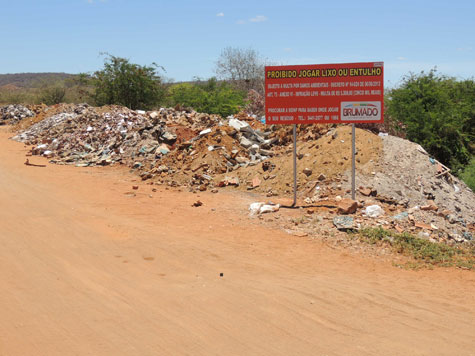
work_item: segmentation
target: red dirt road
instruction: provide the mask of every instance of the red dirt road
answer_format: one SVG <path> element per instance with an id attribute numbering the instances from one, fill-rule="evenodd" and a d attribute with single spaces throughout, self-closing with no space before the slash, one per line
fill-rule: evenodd
<path id="1" fill-rule="evenodd" d="M 159 187 L 157 193 L 121 168 L 88 169 L 47 164 L 45 168 L 24 165 L 26 149 L 20 144 L 9 140 L 4 128 L 0 130 L 0 355 L 272 355 L 475 355 L 475 273 L 453 269 L 414 272 L 397 269 L 388 263 L 346 254 L 310 240 L 271 230 L 250 221 L 245 214 L 249 201 L 246 196 L 227 193 L 197 195 Z M 197 209 L 190 206 L 198 198 L 205 204 Z M 46 163 L 39 157 L 29 158 L 32 163 Z M 135 184 L 140 186 L 136 192 L 130 188 Z"/>

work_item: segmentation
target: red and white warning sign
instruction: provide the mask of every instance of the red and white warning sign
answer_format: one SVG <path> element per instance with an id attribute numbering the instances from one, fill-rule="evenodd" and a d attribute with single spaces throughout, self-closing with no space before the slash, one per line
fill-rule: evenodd
<path id="1" fill-rule="evenodd" d="M 269 66 L 265 67 L 266 124 L 300 124 L 323 123 L 381 123 L 384 119 L 384 107 L 383 62 L 370 62 L 368 63 L 355 63 L 281 66 Z"/>

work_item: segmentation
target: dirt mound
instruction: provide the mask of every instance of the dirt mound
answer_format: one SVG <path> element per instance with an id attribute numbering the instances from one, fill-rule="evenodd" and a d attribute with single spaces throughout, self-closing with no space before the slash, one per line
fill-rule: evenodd
<path id="1" fill-rule="evenodd" d="M 351 126 L 342 126 L 328 131 L 328 127 L 321 126 L 321 134 L 327 133 L 316 140 L 309 139 L 305 141 L 302 137 L 297 146 L 297 176 L 299 196 L 306 197 L 317 184 L 324 185 L 334 181 L 339 182 L 342 176 L 351 166 Z M 235 176 L 240 179 L 242 189 L 248 189 L 253 187 L 252 181 L 260 181 L 259 186 L 254 188 L 256 191 L 265 192 L 270 196 L 275 195 L 287 194 L 293 192 L 293 147 L 291 143 L 277 149 L 274 156 L 258 165 L 251 165 L 215 178 L 222 181 L 227 176 Z M 356 129 L 356 141 L 358 169 L 366 172 L 372 172 L 375 164 L 379 159 L 382 149 L 382 143 L 379 137 L 367 131 Z"/>
<path id="2" fill-rule="evenodd" d="M 292 126 L 267 126 L 251 116 L 241 114 L 224 119 L 216 115 L 163 108 L 152 112 L 135 111 L 119 106 L 96 108 L 85 105 L 60 105 L 52 107 L 38 107 L 36 118 L 20 122 L 16 128 L 30 126 L 14 138 L 33 146 L 30 154 L 46 156 L 56 164 L 74 164 L 80 166 L 109 165 L 117 162 L 128 165 L 144 180 L 149 180 L 153 183 L 187 187 L 190 191 L 207 190 L 218 191 L 218 188 L 250 190 L 269 196 L 290 197 L 293 190 Z M 357 209 L 355 214 L 353 202 L 342 208 L 342 200 L 351 196 L 351 126 L 334 127 L 329 125 L 298 125 L 297 162 L 298 195 L 308 205 L 325 206 L 325 210 L 315 209 L 321 213 L 338 214 L 343 211 L 353 216 L 344 224 L 357 228 L 368 225 L 412 232 L 435 241 L 464 242 L 472 240 L 475 226 L 475 201 L 473 192 L 438 162 L 430 157 L 420 146 L 393 136 L 378 135 L 362 129 L 356 129 Z"/>

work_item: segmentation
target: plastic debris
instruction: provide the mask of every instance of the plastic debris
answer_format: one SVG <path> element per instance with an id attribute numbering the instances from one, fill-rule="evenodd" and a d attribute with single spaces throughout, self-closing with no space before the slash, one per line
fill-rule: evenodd
<path id="1" fill-rule="evenodd" d="M 280 208 L 280 204 L 267 204 L 263 202 L 254 202 L 256 203 L 251 203 L 249 207 L 250 215 L 252 216 L 261 214 L 266 213 L 275 212 L 279 210 Z"/>
<path id="2" fill-rule="evenodd" d="M 384 210 L 378 205 L 371 205 L 367 207 L 366 208 L 364 212 L 365 212 L 366 216 L 373 218 L 376 218 L 384 214 Z"/>

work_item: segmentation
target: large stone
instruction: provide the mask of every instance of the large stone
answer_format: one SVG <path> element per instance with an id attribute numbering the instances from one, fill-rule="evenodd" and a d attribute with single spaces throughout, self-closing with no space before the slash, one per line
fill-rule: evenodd
<path id="1" fill-rule="evenodd" d="M 336 228 L 343 231 L 354 228 L 354 221 L 352 217 L 348 216 L 336 216 L 333 220 L 333 222 Z"/>
<path id="2" fill-rule="evenodd" d="M 241 137 L 240 142 L 241 146 L 245 147 L 243 148 L 248 148 L 252 146 L 254 144 L 251 141 L 244 137 Z"/>
<path id="3" fill-rule="evenodd" d="M 229 125 L 237 131 L 242 131 L 246 130 L 249 126 L 249 124 L 243 121 L 238 120 L 233 118 L 229 120 Z"/>
<path id="4" fill-rule="evenodd" d="M 370 196 L 371 194 L 371 190 L 370 188 L 366 188 L 360 187 L 359 190 L 360 193 L 365 196 Z"/>
<path id="5" fill-rule="evenodd" d="M 161 138 L 167 143 L 172 143 L 176 141 L 177 137 L 177 135 L 167 131 L 166 130 L 163 134 L 162 132 Z"/>
<path id="6" fill-rule="evenodd" d="M 352 214 L 356 212 L 358 206 L 357 202 L 351 199 L 345 198 L 338 202 L 338 213 L 341 214 Z"/>

